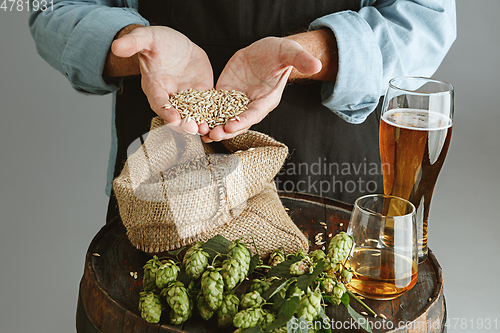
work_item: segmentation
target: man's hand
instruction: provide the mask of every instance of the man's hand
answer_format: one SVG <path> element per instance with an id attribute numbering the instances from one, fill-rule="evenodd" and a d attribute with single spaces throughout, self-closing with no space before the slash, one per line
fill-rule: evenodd
<path id="1" fill-rule="evenodd" d="M 216 88 L 220 89 L 241 91 L 247 95 L 251 101 L 247 110 L 239 115 L 240 121 L 230 121 L 225 125 L 216 127 L 202 138 L 205 142 L 216 141 L 230 138 L 246 131 L 254 124 L 259 122 L 279 104 L 284 89 L 293 67 L 304 75 L 310 75 L 320 72 L 322 65 L 320 61 L 309 53 L 297 42 L 288 39 L 272 37 L 267 37 L 256 42 L 247 47 L 236 52 L 226 65 L 219 78 Z"/>
<path id="2" fill-rule="evenodd" d="M 169 95 L 187 89 L 208 90 L 213 87 L 213 71 L 209 59 L 204 51 L 182 34 L 168 27 L 154 26 L 156 27 L 135 27 L 132 31 L 121 36 L 113 42 L 111 49 L 112 55 L 123 58 L 132 57 L 137 54 L 140 70 L 142 88 L 147 97 L 151 107 L 161 118 L 174 125 L 181 125 L 187 132 L 206 134 L 209 130 L 206 122 L 199 126 L 193 121 L 188 122 L 182 121 L 179 113 L 170 105 Z"/>

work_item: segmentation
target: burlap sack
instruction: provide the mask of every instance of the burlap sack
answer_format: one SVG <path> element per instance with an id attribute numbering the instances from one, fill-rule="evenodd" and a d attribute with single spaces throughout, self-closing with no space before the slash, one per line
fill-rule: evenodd
<path id="1" fill-rule="evenodd" d="M 256 232 L 272 234 L 286 225 L 296 235 L 288 239 L 290 251 L 298 250 L 300 242 L 307 250 L 307 241 L 287 215 L 279 211 L 279 207 L 283 208 L 276 194 L 254 197 L 267 187 L 281 167 L 288 153 L 286 146 L 263 134 L 251 131 L 218 144 L 203 144 L 199 137 L 187 134 L 181 134 L 157 117 L 153 119 L 150 132 L 138 150 L 130 154 L 119 177 L 114 180 L 113 187 L 118 201 L 121 218 L 127 230 L 128 237 L 133 245 L 139 249 L 151 253 L 167 251 L 205 239 L 221 228 L 221 233 L 232 239 L 239 235 Z M 251 219 L 252 223 L 245 222 L 244 216 L 255 215 L 262 205 L 262 219 L 272 216 L 280 220 L 272 223 L 255 223 L 255 217 Z"/>

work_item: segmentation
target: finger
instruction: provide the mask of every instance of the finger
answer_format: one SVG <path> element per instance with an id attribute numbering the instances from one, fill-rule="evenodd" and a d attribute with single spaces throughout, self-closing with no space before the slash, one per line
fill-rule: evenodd
<path id="1" fill-rule="evenodd" d="M 122 57 L 129 57 L 135 54 L 144 50 L 150 50 L 152 45 L 154 41 L 153 35 L 151 30 L 146 27 L 142 28 L 136 28 L 130 33 L 121 37 L 113 42 L 111 49 L 113 53 L 117 56 Z"/>
<path id="2" fill-rule="evenodd" d="M 210 140 L 218 142 L 218 141 L 225 140 L 229 139 L 247 131 L 248 129 L 249 128 L 245 128 L 235 132 L 229 133 L 224 131 L 223 126 L 216 126 L 208 135 Z"/>
<path id="3" fill-rule="evenodd" d="M 181 126 L 186 133 L 191 134 L 197 134 L 198 132 L 198 126 L 194 120 L 189 117 L 184 119 L 183 119 L 180 126 Z"/>
<path id="4" fill-rule="evenodd" d="M 205 135 L 209 133 L 210 129 L 206 121 L 205 121 L 199 125 L 198 128 L 198 133 L 202 135 Z"/>
<path id="5" fill-rule="evenodd" d="M 317 73 L 321 70 L 322 66 L 321 61 L 303 49 L 303 47 L 298 43 L 294 41 L 290 40 L 283 40 L 283 44 L 281 50 L 281 61 L 286 65 L 290 65 L 296 68 L 300 73 L 309 75 Z"/>

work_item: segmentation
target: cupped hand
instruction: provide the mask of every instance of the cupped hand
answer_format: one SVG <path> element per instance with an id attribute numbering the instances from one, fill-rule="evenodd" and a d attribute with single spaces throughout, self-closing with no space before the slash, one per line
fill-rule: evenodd
<path id="1" fill-rule="evenodd" d="M 309 53 L 298 43 L 288 39 L 272 37 L 266 37 L 235 53 L 226 65 L 219 78 L 216 87 L 217 89 L 241 91 L 247 95 L 251 101 L 245 111 L 239 115 L 239 121 L 230 121 L 225 125 L 216 127 L 202 138 L 205 142 L 218 141 L 231 138 L 246 131 L 253 125 L 259 122 L 279 104 L 284 89 L 293 66 L 302 74 L 311 75 L 320 71 L 322 66 L 320 61 Z"/>
<path id="2" fill-rule="evenodd" d="M 112 53 L 120 57 L 130 57 L 138 52 L 139 56 L 142 88 L 148 99 L 152 110 L 169 123 L 173 125 L 179 125 L 188 132 L 206 134 L 209 130 L 206 122 L 199 126 L 193 121 L 182 121 L 179 112 L 172 107 L 168 95 L 191 88 L 198 90 L 208 90 L 213 88 L 213 71 L 207 55 L 201 48 L 192 42 L 184 35 L 168 27 L 155 26 L 153 27 L 140 27 L 114 41 L 111 48 Z"/>

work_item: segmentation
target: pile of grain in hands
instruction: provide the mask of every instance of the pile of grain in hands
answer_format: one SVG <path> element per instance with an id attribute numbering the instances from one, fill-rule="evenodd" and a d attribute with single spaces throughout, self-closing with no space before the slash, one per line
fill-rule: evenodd
<path id="1" fill-rule="evenodd" d="M 225 124 L 230 120 L 239 120 L 238 115 L 246 109 L 250 101 L 244 93 L 233 90 L 229 91 L 212 89 L 207 91 L 202 91 L 191 89 L 179 92 L 170 96 L 170 101 L 172 105 L 180 114 L 182 119 L 193 120 L 199 125 L 206 121 L 210 129 L 216 126 Z"/>

